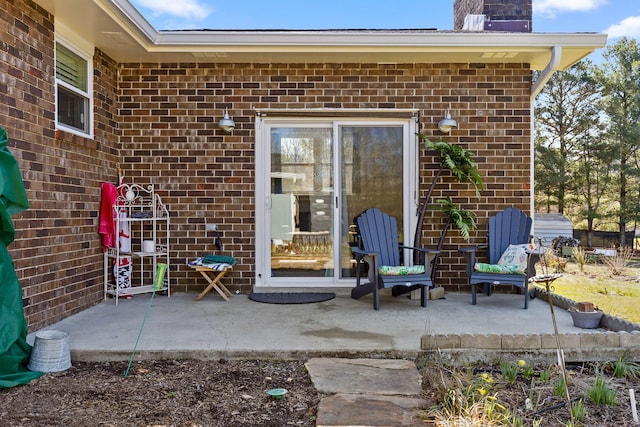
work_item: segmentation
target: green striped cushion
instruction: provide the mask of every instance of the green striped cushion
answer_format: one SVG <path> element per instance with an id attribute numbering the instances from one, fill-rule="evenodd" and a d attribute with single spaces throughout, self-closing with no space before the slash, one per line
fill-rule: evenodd
<path id="1" fill-rule="evenodd" d="M 474 270 L 478 272 L 488 273 L 507 274 L 524 274 L 524 272 L 519 265 L 503 265 L 497 264 L 479 263 L 474 264 Z"/>
<path id="2" fill-rule="evenodd" d="M 418 265 L 414 266 L 381 266 L 378 271 L 380 275 L 391 275 L 395 276 L 400 275 L 400 276 L 407 275 L 423 274 L 425 271 L 424 265 Z"/>

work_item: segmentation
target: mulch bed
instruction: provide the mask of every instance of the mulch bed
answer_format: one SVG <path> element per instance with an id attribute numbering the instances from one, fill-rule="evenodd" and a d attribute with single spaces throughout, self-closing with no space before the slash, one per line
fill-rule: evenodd
<path id="1" fill-rule="evenodd" d="M 127 363 L 75 363 L 69 370 L 59 373 L 49 373 L 27 385 L 0 390 L 0 418 L 3 426 L 154 426 L 278 426 L 314 426 L 316 409 L 321 396 L 314 388 L 302 361 L 242 361 L 234 360 L 200 361 L 181 361 L 135 362 L 125 378 Z M 285 388 L 289 391 L 282 400 L 273 399 L 266 392 L 273 388 Z"/>
<path id="2" fill-rule="evenodd" d="M 126 378 L 127 362 L 85 363 L 75 362 L 69 370 L 59 373 L 49 373 L 27 385 L 0 390 L 0 418 L 3 426 L 63 426 L 68 427 L 96 425 L 107 426 L 261 426 L 265 427 L 300 426 L 314 426 L 318 404 L 323 396 L 313 386 L 302 361 L 254 360 L 221 360 L 212 361 L 187 360 L 134 362 Z M 525 425 L 533 425 L 535 418 L 543 417 L 543 426 L 566 426 L 569 417 L 563 398 L 554 395 L 551 384 L 540 384 L 539 377 L 524 378 L 520 374 L 513 385 L 501 380 L 499 367 L 473 367 L 471 375 L 476 376 L 487 371 L 496 381 L 492 391 L 500 402 L 523 420 Z M 597 405 L 585 399 L 587 414 L 580 426 L 623 426 L 632 424 L 628 388 L 640 389 L 640 379 L 614 379 L 609 371 L 605 376 L 609 385 L 617 391 L 617 406 Z M 434 402 L 455 369 L 430 366 L 422 369 L 425 401 Z M 597 365 L 593 364 L 570 365 L 570 392 L 573 397 L 584 395 L 593 384 Z M 281 401 L 266 394 L 272 388 L 286 388 L 288 392 Z M 535 410 L 525 410 L 527 396 L 535 403 Z"/>

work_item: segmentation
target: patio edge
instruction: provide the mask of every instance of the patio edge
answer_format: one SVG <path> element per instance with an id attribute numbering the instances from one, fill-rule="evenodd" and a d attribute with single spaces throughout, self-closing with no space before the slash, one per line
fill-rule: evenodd
<path id="1" fill-rule="evenodd" d="M 432 361 L 436 360 L 451 364 L 460 364 L 480 362 L 491 363 L 498 363 L 505 360 L 526 359 L 534 363 L 551 363 L 558 360 L 556 334 L 426 334 L 421 337 L 422 358 Z M 624 356 L 636 360 L 640 358 L 640 325 L 628 321 L 605 313 L 602 318 L 599 329 L 588 329 L 581 333 L 560 333 L 558 337 L 566 362 L 607 361 L 616 360 Z M 551 293 L 551 299 L 554 306 L 565 310 L 573 306 L 577 306 L 577 302 L 565 297 Z M 536 296 L 547 302 L 549 295 L 547 291 L 536 286 Z"/>

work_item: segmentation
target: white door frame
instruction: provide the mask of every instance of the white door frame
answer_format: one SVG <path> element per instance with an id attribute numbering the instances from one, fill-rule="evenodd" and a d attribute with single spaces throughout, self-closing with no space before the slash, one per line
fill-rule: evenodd
<path id="1" fill-rule="evenodd" d="M 417 114 L 414 110 L 400 118 L 375 118 L 375 111 L 370 114 L 371 118 L 364 118 L 360 115 L 352 118 L 345 118 L 339 113 L 334 116 L 324 110 L 322 117 L 293 117 L 277 116 L 271 117 L 267 114 L 256 115 L 255 166 L 255 231 L 255 287 L 298 287 L 307 285 L 311 287 L 353 287 L 356 278 L 340 279 L 339 267 L 335 269 L 334 277 L 271 277 L 270 252 L 270 198 L 270 158 L 271 152 L 270 129 L 277 126 L 329 127 L 333 129 L 334 143 L 339 134 L 339 126 L 364 126 L 368 125 L 383 126 L 403 126 L 403 232 L 406 239 L 414 233 L 417 221 L 418 195 L 418 159 Z M 340 211 L 334 200 L 333 230 L 334 234 L 334 242 L 340 242 Z M 340 168 L 334 168 L 334 198 L 341 201 Z M 334 149 L 334 165 L 340 165 L 340 150 Z M 339 266 L 340 250 L 334 250 L 334 265 Z M 408 252 L 404 259 L 410 260 L 412 258 Z"/>

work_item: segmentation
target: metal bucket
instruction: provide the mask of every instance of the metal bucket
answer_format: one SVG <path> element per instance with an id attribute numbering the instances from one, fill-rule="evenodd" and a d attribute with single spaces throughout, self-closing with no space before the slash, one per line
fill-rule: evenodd
<path id="1" fill-rule="evenodd" d="M 44 330 L 36 333 L 34 343 L 28 365 L 27 366 L 29 370 L 43 372 L 58 372 L 66 370 L 71 367 L 71 362 L 69 342 L 69 334 L 65 332 L 53 330 Z"/>

